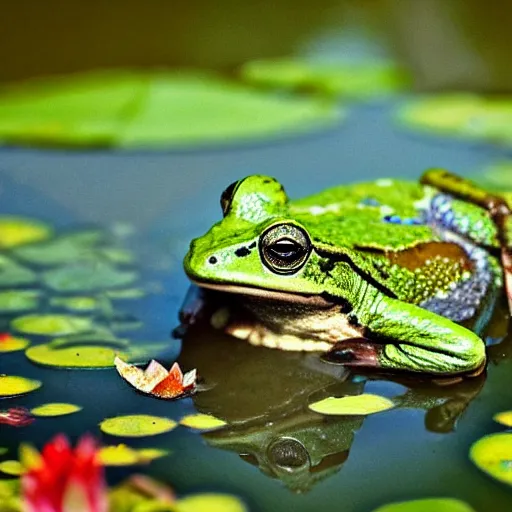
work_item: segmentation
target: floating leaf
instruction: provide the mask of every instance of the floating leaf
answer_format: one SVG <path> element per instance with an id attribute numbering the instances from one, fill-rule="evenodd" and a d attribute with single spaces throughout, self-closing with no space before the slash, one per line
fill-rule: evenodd
<path id="1" fill-rule="evenodd" d="M 494 421 L 498 422 L 499 423 L 508 427 L 512 427 L 512 411 L 506 411 L 504 412 L 498 413 L 493 416 Z"/>
<path id="2" fill-rule="evenodd" d="M 82 410 L 82 407 L 73 404 L 65 403 L 49 403 L 34 408 L 30 411 L 34 416 L 47 417 L 59 416 L 66 415 Z"/>
<path id="3" fill-rule="evenodd" d="M 184 417 L 180 420 L 180 424 L 194 429 L 205 430 L 215 429 L 223 427 L 227 424 L 225 421 L 208 414 L 192 414 Z"/>
<path id="4" fill-rule="evenodd" d="M 321 62 L 284 59 L 265 59 L 248 62 L 241 69 L 241 75 L 243 79 L 252 84 L 281 89 L 298 90 L 358 99 L 385 96 L 407 88 L 410 84 L 410 79 L 404 71 L 392 63 L 379 61 L 359 62 Z"/>
<path id="5" fill-rule="evenodd" d="M 24 246 L 15 250 L 14 253 L 18 258 L 32 264 L 43 266 L 53 266 L 76 262 L 85 260 L 98 259 L 99 255 L 95 247 L 103 238 L 103 234 L 98 231 L 83 231 L 80 232 L 62 235 L 55 239 L 41 243 Z"/>
<path id="6" fill-rule="evenodd" d="M 8 448 L 4 447 L 0 447 L 0 456 L 1 456 L 7 453 L 8 452 Z"/>
<path id="7" fill-rule="evenodd" d="M 83 369 L 100 368 L 108 368 L 114 366 L 114 359 L 118 351 L 110 347 L 93 345 L 76 346 L 60 348 L 55 348 L 50 344 L 41 344 L 43 345 L 33 346 L 26 350 L 25 354 L 28 359 L 35 363 L 45 366 L 64 368 L 79 368 Z M 124 358 L 129 354 L 123 353 Z"/>
<path id="8" fill-rule="evenodd" d="M 21 407 L 13 407 L 7 410 L 0 411 L 0 424 L 5 424 L 16 427 L 23 427 L 28 425 L 32 423 L 35 419 L 27 408 Z"/>
<path id="9" fill-rule="evenodd" d="M 133 386 L 140 391 L 160 398 L 175 399 L 191 393 L 195 391 L 196 381 L 196 371 L 194 370 L 184 375 L 178 363 L 174 363 L 169 372 L 159 363 L 152 359 L 145 371 L 133 365 L 125 363 L 120 357 L 115 357 L 115 363 L 116 367 L 120 375 Z"/>
<path id="10" fill-rule="evenodd" d="M 29 334 L 52 336 L 74 334 L 88 331 L 92 329 L 93 325 L 90 319 L 71 315 L 64 315 L 44 314 L 42 315 L 27 315 L 14 319 L 11 323 L 12 328 L 17 331 Z"/>
<path id="11" fill-rule="evenodd" d="M 104 248 L 101 250 L 101 254 L 112 263 L 121 264 L 131 264 L 134 260 L 134 255 L 129 251 L 124 249 L 116 248 Z"/>
<path id="12" fill-rule="evenodd" d="M 0 139 L 16 143 L 32 143 L 80 146 L 114 146 L 133 147 L 187 145 L 209 142 L 222 142 L 279 134 L 286 130 L 295 132 L 311 127 L 328 124 L 339 117 L 334 106 L 310 98 L 273 95 L 204 73 L 110 71 L 75 75 L 71 77 L 52 79 L 17 87 L 15 93 L 5 92 L 0 98 Z"/>
<path id="13" fill-rule="evenodd" d="M 0 375 L 0 397 L 4 397 L 15 396 L 25 394 L 37 389 L 43 384 L 40 381 L 28 379 L 23 377 L 17 376 Z"/>
<path id="14" fill-rule="evenodd" d="M 105 293 L 108 297 L 115 300 L 134 299 L 142 298 L 145 294 L 144 290 L 137 288 L 129 288 L 127 289 L 111 290 L 107 290 Z"/>
<path id="15" fill-rule="evenodd" d="M 0 287 L 7 287 L 31 285 L 37 282 L 38 280 L 36 273 L 29 269 L 20 265 L 19 264 L 3 255 L 0 255 Z"/>
<path id="16" fill-rule="evenodd" d="M 8 460 L 0 462 L 0 472 L 8 475 L 15 476 L 20 476 L 23 472 L 23 468 L 19 461 L 13 460 Z"/>
<path id="17" fill-rule="evenodd" d="M 14 479 L 4 479 L 0 480 L 0 503 L 3 508 L 1 508 L 2 512 L 18 512 L 22 510 L 22 504 L 20 494 L 21 494 L 20 487 L 20 481 L 19 477 Z"/>
<path id="18" fill-rule="evenodd" d="M 30 343 L 29 339 L 17 337 L 12 336 L 8 333 L 0 333 L 0 353 L 12 352 L 25 349 Z"/>
<path id="19" fill-rule="evenodd" d="M 470 506 L 463 502 L 452 498 L 430 498 L 394 503 L 382 506 L 372 512 L 454 512 L 475 512 Z"/>
<path id="20" fill-rule="evenodd" d="M 170 453 L 164 450 L 147 448 L 138 450 L 131 448 L 124 444 L 120 444 L 115 446 L 110 446 L 104 447 L 99 450 L 99 458 L 102 464 L 108 466 L 123 466 L 148 463 L 155 459 L 166 456 Z"/>
<path id="21" fill-rule="evenodd" d="M 108 263 L 100 261 L 95 261 L 88 263 L 79 263 L 47 271 L 43 273 L 43 280 L 48 287 L 58 292 L 75 293 L 85 292 L 125 286 L 134 282 L 137 277 L 136 272 L 132 271 L 120 270 Z"/>
<path id="22" fill-rule="evenodd" d="M 51 235 L 52 231 L 51 227 L 37 220 L 27 218 L 11 216 L 0 216 L 0 248 L 12 248 L 17 246 L 42 240 L 47 238 Z"/>
<path id="23" fill-rule="evenodd" d="M 99 307 L 99 301 L 94 297 L 80 296 L 75 297 L 58 297 L 51 299 L 50 304 L 54 307 L 58 307 L 66 309 L 72 311 L 82 312 L 86 312 L 93 311 Z"/>
<path id="24" fill-rule="evenodd" d="M 188 496 L 177 501 L 174 511 L 179 512 L 247 512 L 247 509 L 241 500 L 233 496 L 224 494 L 205 493 Z"/>
<path id="25" fill-rule="evenodd" d="M 393 401 L 377 395 L 367 394 L 361 394 L 362 395 L 340 397 L 342 398 L 329 397 L 320 401 L 310 404 L 309 408 L 315 412 L 326 415 L 367 415 L 387 410 L 394 407 Z"/>
<path id="26" fill-rule="evenodd" d="M 37 308 L 40 300 L 40 292 L 33 290 L 10 290 L 1 292 L 0 293 L 0 313 L 12 313 L 29 311 Z"/>
<path id="27" fill-rule="evenodd" d="M 469 455 L 471 460 L 483 471 L 499 481 L 512 485 L 512 433 L 498 433 L 485 436 L 474 443 L 471 447 Z"/>
<path id="28" fill-rule="evenodd" d="M 146 415 L 126 415 L 105 419 L 100 424 L 100 428 L 104 433 L 115 436 L 134 437 L 142 437 L 155 435 L 168 432 L 172 430 L 177 426 L 176 422 L 170 419 L 156 416 Z"/>

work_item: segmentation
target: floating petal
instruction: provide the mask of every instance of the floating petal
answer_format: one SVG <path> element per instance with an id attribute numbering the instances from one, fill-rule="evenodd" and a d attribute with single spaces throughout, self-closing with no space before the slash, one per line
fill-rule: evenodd
<path id="1" fill-rule="evenodd" d="M 134 437 L 142 437 L 155 435 L 168 432 L 172 430 L 177 426 L 176 422 L 168 418 L 148 415 L 125 415 L 106 419 L 100 423 L 100 428 L 104 433 L 115 436 Z"/>
<path id="2" fill-rule="evenodd" d="M 34 408 L 30 411 L 34 416 L 47 417 L 59 416 L 66 415 L 82 410 L 82 407 L 73 404 L 65 403 L 49 403 Z"/>
<path id="3" fill-rule="evenodd" d="M 5 424 L 16 427 L 23 427 L 28 425 L 32 423 L 35 419 L 28 409 L 21 407 L 13 407 L 9 409 L 4 411 L 0 411 L 0 424 Z"/>
<path id="4" fill-rule="evenodd" d="M 29 334 L 52 336 L 74 334 L 88 331 L 92 329 L 93 325 L 90 319 L 71 315 L 59 315 L 45 314 L 43 315 L 28 315 L 16 318 L 11 323 L 12 328 L 17 331 Z"/>
<path id="5" fill-rule="evenodd" d="M 361 394 L 361 395 L 340 397 L 342 398 L 329 397 L 320 401 L 310 404 L 309 408 L 315 412 L 326 415 L 367 415 L 387 410 L 394 407 L 394 403 L 388 399 L 377 395 L 367 394 Z"/>
<path id="6" fill-rule="evenodd" d="M 43 384 L 37 380 L 33 380 L 18 376 L 14 376 L 0 375 L 0 397 L 4 397 L 15 396 L 25 394 L 37 389 Z"/>
<path id="7" fill-rule="evenodd" d="M 470 449 L 469 456 L 475 465 L 492 477 L 507 484 L 512 485 L 512 433 L 498 433 L 485 436 L 474 443 Z"/>
<path id="8" fill-rule="evenodd" d="M 180 420 L 180 424 L 194 429 L 205 430 L 217 429 L 222 427 L 227 424 L 225 421 L 208 414 L 192 414 L 184 417 Z"/>

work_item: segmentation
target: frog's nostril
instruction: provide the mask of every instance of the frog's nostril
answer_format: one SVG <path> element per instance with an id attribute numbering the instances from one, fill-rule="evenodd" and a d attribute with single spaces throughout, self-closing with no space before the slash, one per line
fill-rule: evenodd
<path id="1" fill-rule="evenodd" d="M 215 256 L 211 256 L 208 260 L 209 263 L 213 265 L 217 263 L 218 260 L 217 259 Z"/>

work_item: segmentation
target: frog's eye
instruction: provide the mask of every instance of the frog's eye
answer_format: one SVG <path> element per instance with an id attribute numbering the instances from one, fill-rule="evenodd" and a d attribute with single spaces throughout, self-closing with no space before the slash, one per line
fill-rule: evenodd
<path id="1" fill-rule="evenodd" d="M 260 250 L 263 261 L 268 268 L 276 273 L 285 274 L 289 274 L 297 272 L 305 263 L 310 253 L 311 247 L 310 241 L 308 235 L 303 229 L 291 224 L 280 224 L 270 228 L 260 237 Z"/>
<path id="2" fill-rule="evenodd" d="M 232 200 L 234 196 L 236 190 L 240 182 L 241 181 L 236 181 L 229 185 L 223 192 L 220 199 L 220 203 L 222 210 L 224 216 L 226 216 L 231 206 Z"/>

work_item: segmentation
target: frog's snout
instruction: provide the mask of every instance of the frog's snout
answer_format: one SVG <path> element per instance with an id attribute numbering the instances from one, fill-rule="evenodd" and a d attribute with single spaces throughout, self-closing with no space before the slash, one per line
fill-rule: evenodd
<path id="1" fill-rule="evenodd" d="M 202 246 L 200 251 L 199 248 L 200 243 L 198 239 L 191 240 L 191 242 L 187 253 L 184 260 L 184 267 L 185 271 L 190 278 L 198 280 L 204 279 L 210 277 L 213 271 L 215 266 L 218 262 L 218 256 L 215 255 L 215 251 L 204 251 Z"/>

